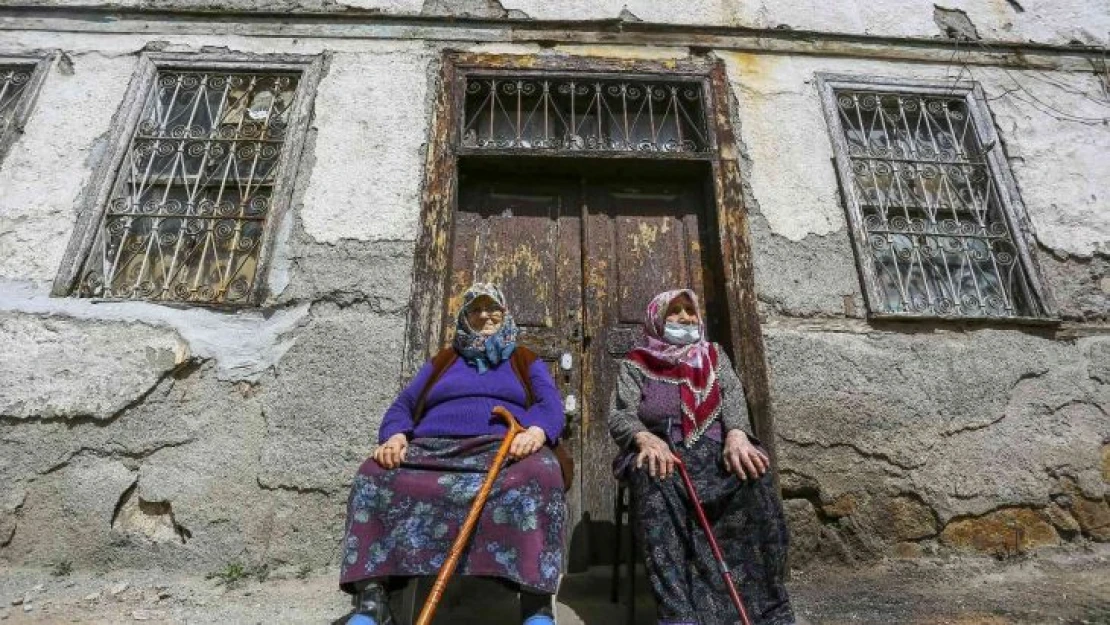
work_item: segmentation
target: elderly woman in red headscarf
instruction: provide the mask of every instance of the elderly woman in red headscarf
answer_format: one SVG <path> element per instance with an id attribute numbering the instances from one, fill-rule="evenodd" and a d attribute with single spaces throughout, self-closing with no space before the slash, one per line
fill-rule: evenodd
<path id="1" fill-rule="evenodd" d="M 609 412 L 609 432 L 622 451 L 614 464 L 618 478 L 629 482 L 639 540 L 644 549 L 648 578 L 657 603 L 659 625 L 730 625 L 741 622 L 727 592 L 718 563 L 698 522 L 682 481 L 673 477 L 676 462 L 681 459 L 688 471 L 753 624 L 777 625 L 795 622 L 784 582 L 787 531 L 770 472 L 769 457 L 751 433 L 742 384 L 724 351 L 705 337 L 705 325 L 696 296 L 691 290 L 674 290 L 657 295 L 648 306 L 641 343 L 622 361 Z"/>

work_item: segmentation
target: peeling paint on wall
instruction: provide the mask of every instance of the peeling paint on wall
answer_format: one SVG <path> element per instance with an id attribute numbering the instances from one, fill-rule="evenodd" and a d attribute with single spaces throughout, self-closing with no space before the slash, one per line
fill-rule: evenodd
<path id="1" fill-rule="evenodd" d="M 294 341 L 292 333 L 305 318 L 309 307 L 307 303 L 273 311 L 244 311 L 237 313 L 226 313 L 200 308 L 177 308 L 142 302 L 100 303 L 85 299 L 54 298 L 26 283 L 0 282 L 0 311 L 51 316 L 93 322 L 121 322 L 150 327 L 163 327 L 165 336 L 178 337 L 184 341 L 191 357 L 203 360 L 212 359 L 216 361 L 221 380 L 254 380 L 277 362 Z M 125 329 L 122 337 L 95 345 L 102 358 L 111 358 L 127 341 Z"/>

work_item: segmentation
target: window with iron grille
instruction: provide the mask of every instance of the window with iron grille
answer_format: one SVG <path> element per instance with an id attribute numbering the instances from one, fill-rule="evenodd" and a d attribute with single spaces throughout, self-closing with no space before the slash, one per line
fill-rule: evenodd
<path id="1" fill-rule="evenodd" d="M 470 75 L 466 79 L 462 147 L 483 150 L 520 150 L 558 152 L 686 153 L 691 154 L 707 153 L 710 147 L 707 137 L 703 84 L 697 79 L 682 79 L 569 76 Z"/>
<path id="2" fill-rule="evenodd" d="M 232 306 L 253 303 L 276 206 L 284 201 L 299 145 L 290 145 L 292 130 L 307 121 L 296 114 L 303 74 L 299 71 L 227 68 L 159 67 L 153 72 L 140 112 L 122 152 L 92 243 L 76 276 L 75 294 L 81 297 L 165 301 Z"/>
<path id="3" fill-rule="evenodd" d="M 30 112 L 34 97 L 49 65 L 49 59 L 6 58 L 0 56 L 0 159 L 4 156 L 7 149 L 15 140 Z"/>
<path id="4" fill-rule="evenodd" d="M 822 88 L 828 117 L 870 311 L 875 316 L 982 318 L 1048 318 L 1021 230 L 1017 228 L 1016 193 L 982 101 L 973 85 L 865 83 L 850 79 L 823 77 Z"/>

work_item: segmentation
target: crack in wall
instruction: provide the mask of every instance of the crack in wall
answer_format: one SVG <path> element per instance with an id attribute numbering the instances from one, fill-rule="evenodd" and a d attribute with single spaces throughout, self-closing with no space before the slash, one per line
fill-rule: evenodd
<path id="1" fill-rule="evenodd" d="M 186 440 L 160 444 L 152 448 L 135 451 L 130 451 L 122 449 L 107 449 L 87 447 L 83 446 L 76 450 L 67 454 L 64 458 L 40 473 L 40 475 L 48 475 L 65 468 L 78 457 L 91 457 L 116 460 L 122 459 L 135 460 L 143 460 L 162 450 L 189 445 L 195 441 L 195 437 L 191 437 Z"/>
<path id="2" fill-rule="evenodd" d="M 49 415 L 45 416 L 33 415 L 24 417 L 8 414 L 0 414 L 0 425 L 17 425 L 25 423 L 48 424 L 62 423 L 70 430 L 83 425 L 94 425 L 98 427 L 107 427 L 120 419 L 127 412 L 144 404 L 151 395 L 168 380 L 170 381 L 165 390 L 167 394 L 173 386 L 173 380 L 183 379 L 198 369 L 204 361 L 199 359 L 190 359 L 164 372 L 145 390 L 126 404 L 106 416 L 99 416 L 85 413 L 69 415 Z"/>
<path id="3" fill-rule="evenodd" d="M 825 443 L 818 441 L 801 441 L 787 436 L 781 432 L 776 432 L 776 435 L 783 440 L 796 446 L 804 448 L 817 446 L 822 449 L 848 448 L 865 458 L 877 460 L 902 470 L 910 470 L 922 467 L 927 463 L 924 461 L 917 463 L 905 463 L 894 460 L 890 455 L 880 452 L 869 451 L 865 450 L 853 443 L 840 442 L 832 443 Z"/>

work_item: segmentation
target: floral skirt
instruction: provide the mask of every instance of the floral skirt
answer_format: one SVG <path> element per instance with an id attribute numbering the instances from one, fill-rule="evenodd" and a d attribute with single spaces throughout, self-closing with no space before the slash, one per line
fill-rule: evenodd
<path id="1" fill-rule="evenodd" d="M 787 625 L 795 622 L 785 585 L 785 562 L 788 540 L 786 525 L 770 471 L 759 480 L 742 481 L 726 470 L 722 458 L 722 443 L 705 436 L 688 449 L 678 444 L 678 454 L 683 459 L 753 625 Z M 646 568 L 658 609 L 660 625 L 731 625 L 741 621 L 730 599 L 719 568 L 678 473 L 665 480 L 651 478 L 646 471 L 630 468 L 626 474 L 631 486 L 638 538 L 644 550 Z"/>
<path id="2" fill-rule="evenodd" d="M 441 568 L 501 443 L 500 435 L 463 438 L 419 438 L 411 441 L 403 464 L 398 469 L 384 470 L 372 459 L 366 459 L 356 475 L 349 498 L 340 583 L 345 592 L 353 592 L 353 583 L 364 580 L 384 581 L 395 576 L 435 576 Z M 508 462 L 500 472 L 457 569 L 457 574 L 501 578 L 531 592 L 555 593 L 562 569 L 566 502 L 559 464 L 552 451 L 546 447 L 522 460 Z"/>

